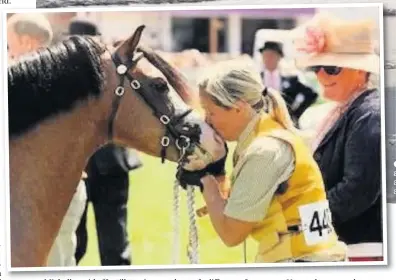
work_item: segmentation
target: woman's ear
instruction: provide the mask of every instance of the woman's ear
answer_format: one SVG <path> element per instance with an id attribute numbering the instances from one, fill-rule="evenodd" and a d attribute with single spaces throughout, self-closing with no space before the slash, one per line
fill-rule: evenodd
<path id="1" fill-rule="evenodd" d="M 238 113 L 240 113 L 242 111 L 244 104 L 245 103 L 241 100 L 239 100 L 235 102 L 236 107 L 234 107 L 235 111 Z"/>
<path id="2" fill-rule="evenodd" d="M 235 106 L 236 104 L 236 108 L 235 109 L 237 113 L 243 112 L 248 107 L 250 107 L 250 105 L 246 102 L 242 100 L 238 100 L 237 102 L 236 100 Z"/>

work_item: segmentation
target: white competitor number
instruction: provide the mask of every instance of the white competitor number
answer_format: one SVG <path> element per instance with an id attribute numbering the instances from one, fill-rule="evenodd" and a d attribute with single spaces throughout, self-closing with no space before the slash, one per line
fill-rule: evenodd
<path id="1" fill-rule="evenodd" d="M 333 231 L 331 214 L 327 200 L 318 202 L 304 205 L 299 207 L 299 212 L 301 220 L 304 235 L 307 245 L 312 246 L 322 242 L 325 242 L 329 237 L 332 231 Z"/>

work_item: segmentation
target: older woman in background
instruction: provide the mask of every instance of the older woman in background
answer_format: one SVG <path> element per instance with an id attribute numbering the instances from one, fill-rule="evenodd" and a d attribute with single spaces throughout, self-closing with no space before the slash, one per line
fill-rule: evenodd
<path id="1" fill-rule="evenodd" d="M 308 25 L 304 37 L 296 40 L 297 49 L 310 54 L 297 59 L 297 66 L 315 72 L 319 82 L 323 88 L 324 98 L 337 102 L 337 106 L 330 112 L 318 129 L 316 138 L 313 144 L 314 156 L 322 172 L 331 211 L 335 228 L 341 240 L 348 244 L 353 244 L 367 242 L 382 242 L 381 167 L 381 133 L 380 98 L 378 89 L 370 84 L 370 79 L 380 71 L 379 57 L 375 54 L 372 36 L 373 27 L 370 21 L 343 21 L 324 14 L 316 16 Z"/>

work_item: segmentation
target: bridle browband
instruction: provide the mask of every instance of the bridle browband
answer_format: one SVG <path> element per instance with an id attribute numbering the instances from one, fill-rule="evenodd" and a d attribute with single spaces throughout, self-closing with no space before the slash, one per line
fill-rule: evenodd
<path id="1" fill-rule="evenodd" d="M 143 53 L 136 58 L 132 57 L 131 60 L 123 62 L 117 52 L 111 54 L 112 60 L 116 67 L 116 71 L 119 77 L 119 83 L 114 92 L 115 96 L 112 103 L 112 110 L 109 118 L 108 127 L 108 135 L 109 141 L 113 141 L 113 126 L 120 102 L 125 92 L 125 77 L 127 78 L 132 89 L 140 95 L 147 104 L 153 111 L 153 113 L 165 127 L 166 129 L 165 135 L 161 138 L 161 160 L 164 164 L 166 155 L 166 150 L 170 143 L 170 136 L 175 139 L 175 145 L 181 155 L 179 161 L 187 154 L 192 153 L 196 145 L 199 144 L 201 131 L 199 125 L 188 123 L 182 123 L 182 120 L 193 111 L 190 109 L 180 115 L 175 115 L 173 105 L 171 110 L 160 110 L 155 104 L 153 100 L 150 100 L 138 79 L 134 78 L 130 71 L 131 69 L 135 68 L 140 59 L 144 57 Z"/>

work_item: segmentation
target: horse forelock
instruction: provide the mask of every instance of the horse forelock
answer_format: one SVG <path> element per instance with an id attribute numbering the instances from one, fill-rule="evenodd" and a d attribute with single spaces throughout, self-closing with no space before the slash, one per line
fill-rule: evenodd
<path id="1" fill-rule="evenodd" d="M 8 67 L 8 89 L 9 121 L 9 137 L 15 137 L 24 133 L 42 121 L 58 114 L 72 110 L 77 102 L 93 97 L 99 97 L 102 91 L 104 74 L 102 67 L 101 56 L 104 51 L 104 47 L 89 38 L 79 37 L 71 37 L 69 39 L 47 48 L 28 55 Z"/>

